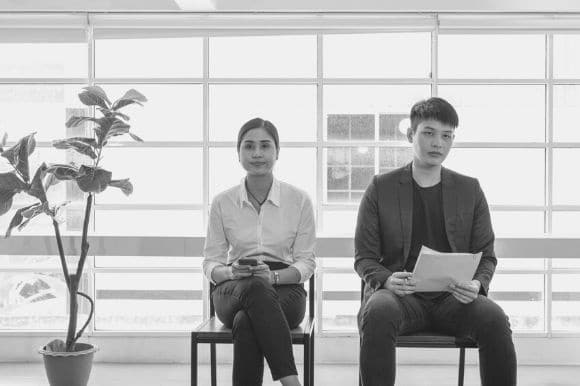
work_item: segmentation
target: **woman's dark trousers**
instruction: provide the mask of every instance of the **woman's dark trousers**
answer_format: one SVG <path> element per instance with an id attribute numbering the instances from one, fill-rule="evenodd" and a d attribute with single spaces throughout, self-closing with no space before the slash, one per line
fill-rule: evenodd
<path id="1" fill-rule="evenodd" d="M 259 277 L 253 276 L 248 278 L 222 282 L 214 289 L 212 296 L 217 316 L 227 327 L 232 328 L 234 345 L 233 386 L 247 386 L 262 385 L 264 367 L 263 362 L 264 356 L 268 363 L 274 380 L 291 375 L 298 375 L 293 355 L 290 330 L 300 324 L 305 315 L 306 293 L 302 284 L 272 286 L 267 280 Z"/>

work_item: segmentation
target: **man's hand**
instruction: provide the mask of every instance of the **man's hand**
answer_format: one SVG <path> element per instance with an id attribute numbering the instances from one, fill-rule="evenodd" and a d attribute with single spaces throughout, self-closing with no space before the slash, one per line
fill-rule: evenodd
<path id="1" fill-rule="evenodd" d="M 400 297 L 404 296 L 409 295 L 415 292 L 416 285 L 416 281 L 412 277 L 412 272 L 394 272 L 387 280 L 383 287 L 391 291 Z"/>
<path id="2" fill-rule="evenodd" d="M 479 291 L 481 287 L 481 283 L 477 280 L 473 280 L 454 284 L 450 284 L 450 290 L 454 297 L 459 301 L 464 304 L 469 304 L 478 297 Z"/>

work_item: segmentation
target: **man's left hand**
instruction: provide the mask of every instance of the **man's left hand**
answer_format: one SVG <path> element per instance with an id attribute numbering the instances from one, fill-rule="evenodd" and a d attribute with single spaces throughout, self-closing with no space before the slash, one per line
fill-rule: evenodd
<path id="1" fill-rule="evenodd" d="M 479 291 L 481 287 L 481 283 L 477 280 L 473 280 L 454 284 L 450 284 L 450 291 L 457 300 L 464 304 L 470 303 L 478 297 Z"/>

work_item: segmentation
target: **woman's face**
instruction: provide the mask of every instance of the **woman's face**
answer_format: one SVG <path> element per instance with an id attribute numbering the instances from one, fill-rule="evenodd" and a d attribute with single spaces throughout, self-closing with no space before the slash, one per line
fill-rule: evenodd
<path id="1" fill-rule="evenodd" d="M 274 140 L 264 128 L 256 128 L 248 131 L 242 139 L 239 152 L 239 159 L 242 166 L 247 171 L 248 175 L 264 175 L 272 173 L 278 154 Z"/>

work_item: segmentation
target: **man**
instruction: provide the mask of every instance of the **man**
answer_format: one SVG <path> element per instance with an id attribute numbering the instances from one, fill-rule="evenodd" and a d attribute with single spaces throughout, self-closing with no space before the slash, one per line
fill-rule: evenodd
<path id="1" fill-rule="evenodd" d="M 516 357 L 508 318 L 500 307 L 486 297 L 497 262 L 494 251 L 494 237 L 487 202 L 477 180 L 454 172 L 441 166 L 452 146 L 458 119 L 455 109 L 442 98 L 431 98 L 414 104 L 410 112 L 411 126 L 406 134 L 413 147 L 413 161 L 405 167 L 374 177 L 362 199 L 359 210 L 355 238 L 355 270 L 365 282 L 364 300 L 358 315 L 359 330 L 361 337 L 360 368 L 362 381 L 364 386 L 394 385 L 396 368 L 395 347 L 396 336 L 423 330 L 429 330 L 456 336 L 468 336 L 477 342 L 479 347 L 480 373 L 483 386 L 510 386 L 516 384 Z M 481 261 L 472 280 L 452 285 L 444 292 L 416 292 L 412 272 L 422 245 L 443 252 L 483 252 Z"/>

